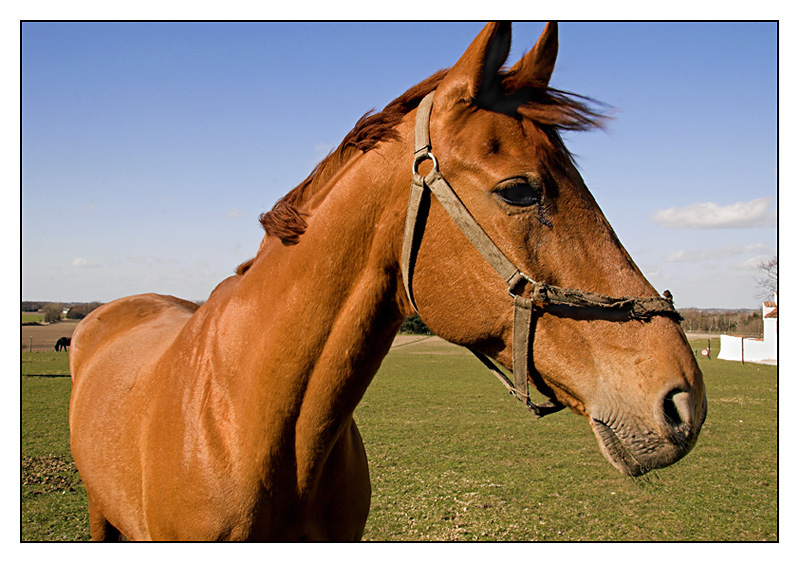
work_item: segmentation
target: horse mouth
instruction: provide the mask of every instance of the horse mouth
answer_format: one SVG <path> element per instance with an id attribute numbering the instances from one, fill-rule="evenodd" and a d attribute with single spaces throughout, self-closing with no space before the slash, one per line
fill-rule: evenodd
<path id="1" fill-rule="evenodd" d="M 623 474 L 630 476 L 640 476 L 651 470 L 639 462 L 623 443 L 614 430 L 599 419 L 591 418 L 592 428 L 598 440 L 602 453 L 612 466 L 613 466 Z"/>

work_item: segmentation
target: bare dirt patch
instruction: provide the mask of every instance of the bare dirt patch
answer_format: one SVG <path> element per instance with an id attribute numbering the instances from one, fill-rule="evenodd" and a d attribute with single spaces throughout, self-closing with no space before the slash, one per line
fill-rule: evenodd
<path id="1" fill-rule="evenodd" d="M 80 483 L 80 479 L 74 462 L 67 460 L 63 457 L 53 456 L 33 457 L 23 456 L 21 467 L 21 486 L 26 486 L 30 488 L 25 492 L 31 495 L 39 495 L 52 492 L 74 492 Z"/>
<path id="2" fill-rule="evenodd" d="M 394 340 L 390 352 L 402 352 L 404 354 L 444 355 L 453 354 L 464 354 L 465 349 L 434 335 L 397 335 Z"/>
<path id="3" fill-rule="evenodd" d="M 80 320 L 65 320 L 60 322 L 44 325 L 21 325 L 21 349 L 25 351 L 31 350 L 35 352 L 50 351 L 54 351 L 55 345 L 59 338 L 64 337 L 70 338 Z"/>

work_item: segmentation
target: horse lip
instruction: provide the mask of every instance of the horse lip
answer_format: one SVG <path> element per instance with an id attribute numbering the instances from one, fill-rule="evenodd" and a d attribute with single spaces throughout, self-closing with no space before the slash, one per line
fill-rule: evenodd
<path id="1" fill-rule="evenodd" d="M 600 445 L 601 451 L 610 464 L 622 473 L 629 476 L 638 476 L 646 473 L 649 470 L 635 458 L 626 447 L 611 427 L 599 419 L 591 418 L 591 425 Z"/>

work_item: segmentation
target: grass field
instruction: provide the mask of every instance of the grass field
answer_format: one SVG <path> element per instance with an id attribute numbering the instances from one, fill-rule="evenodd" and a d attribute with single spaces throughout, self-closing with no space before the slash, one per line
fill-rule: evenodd
<path id="1" fill-rule="evenodd" d="M 638 479 L 622 477 L 603 459 L 587 421 L 566 411 L 535 421 L 467 352 L 432 337 L 394 347 L 355 413 L 369 457 L 373 494 L 364 540 L 420 540 L 611 541 L 777 541 L 778 522 L 777 367 L 700 359 L 708 390 L 709 414 L 696 448 L 681 462 Z M 86 496 L 69 454 L 67 416 L 70 385 L 66 353 L 31 353 L 22 354 L 22 540 L 88 540 Z M 707 345 L 705 339 L 692 345 L 699 349 Z"/>
<path id="2" fill-rule="evenodd" d="M 23 324 L 28 323 L 43 323 L 45 317 L 43 313 L 33 312 L 21 312 L 21 321 Z"/>
<path id="3" fill-rule="evenodd" d="M 69 432 L 67 418 L 71 381 L 69 377 L 68 352 L 23 352 L 21 366 L 21 460 L 21 540 L 89 540 L 86 494 L 74 465 L 69 447 Z"/>

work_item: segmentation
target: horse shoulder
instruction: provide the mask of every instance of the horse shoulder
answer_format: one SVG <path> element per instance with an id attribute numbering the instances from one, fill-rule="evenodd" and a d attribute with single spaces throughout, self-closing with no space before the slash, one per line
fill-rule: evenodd
<path id="1" fill-rule="evenodd" d="M 97 402 L 106 399 L 124 402 L 128 392 L 149 373 L 149 369 L 163 354 L 199 306 L 193 303 L 169 296 L 146 294 L 116 300 L 97 309 L 84 319 L 75 330 L 70 353 L 70 370 L 73 382 L 73 407 L 81 408 L 75 403 Z"/>
<path id="2" fill-rule="evenodd" d="M 124 298 L 108 303 L 93 311 L 78 325 L 72 338 L 72 348 L 70 359 L 73 379 L 81 374 L 81 368 L 85 361 L 106 347 L 113 347 L 123 341 L 130 341 L 129 337 L 134 334 L 152 342 L 162 341 L 165 333 L 179 330 L 199 307 L 195 304 L 172 296 L 153 294 L 143 294 Z"/>

